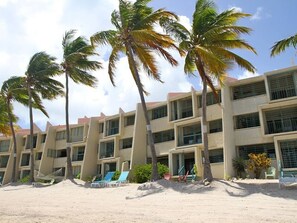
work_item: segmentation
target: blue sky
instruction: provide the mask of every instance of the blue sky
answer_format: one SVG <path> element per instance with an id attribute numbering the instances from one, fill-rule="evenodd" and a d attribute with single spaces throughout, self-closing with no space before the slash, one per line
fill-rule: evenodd
<path id="1" fill-rule="evenodd" d="M 78 35 L 89 37 L 96 32 L 112 28 L 110 21 L 110 14 L 118 5 L 118 0 L 86 0 L 82 1 L 66 0 L 0 0 L 0 84 L 13 75 L 22 76 L 29 61 L 35 52 L 44 51 L 56 57 L 59 62 L 61 58 L 62 50 L 61 43 L 64 32 L 70 29 L 78 29 Z M 296 51 L 292 48 L 274 58 L 270 58 L 270 48 L 277 41 L 297 33 L 296 25 L 297 17 L 296 12 L 297 2 L 293 0 L 280 1 L 276 0 L 259 0 L 255 1 L 247 0 L 215 0 L 218 10 L 222 11 L 234 7 L 243 12 L 251 14 L 250 18 L 241 20 L 239 24 L 251 27 L 253 31 L 250 36 L 243 36 L 258 52 L 257 56 L 245 51 L 236 52 L 250 61 L 257 69 L 257 76 L 265 72 L 290 66 L 296 63 Z M 70 90 L 70 114 L 71 122 L 75 123 L 77 118 L 85 116 L 97 116 L 102 112 L 108 115 L 117 113 L 120 107 L 125 111 L 135 110 L 135 104 L 139 102 L 139 97 L 128 68 L 126 58 L 122 58 L 118 65 L 116 76 L 116 89 L 110 84 L 106 69 L 107 63 L 106 59 L 110 49 L 105 47 L 100 47 L 97 52 L 101 54 L 97 59 L 103 63 L 105 69 L 93 73 L 99 80 L 98 86 L 94 89 L 71 83 Z M 183 61 L 175 51 L 173 54 L 181 65 L 175 69 L 160 59 L 160 68 L 164 84 L 157 83 L 143 76 L 146 88 L 151 94 L 146 99 L 150 101 L 166 100 L 167 92 L 190 91 L 192 84 L 197 89 L 200 85 L 200 81 L 196 79 L 187 79 L 183 73 Z M 154 0 L 150 3 L 155 9 L 165 8 L 178 14 L 185 25 L 190 25 L 196 0 Z M 64 124 L 64 97 L 51 102 L 45 100 L 44 104 L 50 116 L 50 120 L 46 118 L 37 110 L 34 114 L 34 120 L 43 130 L 47 120 L 53 124 Z M 20 119 L 19 123 L 23 127 L 28 127 L 28 109 L 18 104 L 14 104 L 16 114 Z M 249 73 L 236 67 L 229 71 L 229 75 L 238 78 L 254 76 Z M 57 78 L 63 82 L 64 76 Z"/>

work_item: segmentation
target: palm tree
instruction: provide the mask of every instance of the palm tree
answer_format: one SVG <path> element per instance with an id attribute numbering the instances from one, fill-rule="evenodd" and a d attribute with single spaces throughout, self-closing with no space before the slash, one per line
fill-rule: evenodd
<path id="1" fill-rule="evenodd" d="M 293 46 L 296 50 L 297 44 L 297 34 L 294 35 L 289 37 L 285 39 L 279 41 L 275 43 L 271 50 L 271 56 L 274 56 L 280 53 L 286 49 L 287 48 L 291 46 Z"/>
<path id="2" fill-rule="evenodd" d="M 91 45 L 88 42 L 84 37 L 80 36 L 74 39 L 74 36 L 76 32 L 75 30 L 71 30 L 66 32 L 63 38 L 62 44 L 63 48 L 63 60 L 61 64 L 63 72 L 65 73 L 66 83 L 65 81 L 66 93 L 66 104 L 65 108 L 66 118 L 66 137 L 67 159 L 67 168 L 66 179 L 73 179 L 73 176 L 71 160 L 71 145 L 69 121 L 69 78 L 72 79 L 76 83 L 80 83 L 88 86 L 95 87 L 97 80 L 94 76 L 89 73 L 89 71 L 94 71 L 101 68 L 101 63 L 94 61 L 89 60 L 89 57 L 92 56 L 97 55 L 95 52 L 95 48 Z"/>
<path id="3" fill-rule="evenodd" d="M 192 30 L 186 30 L 183 26 L 182 34 L 184 34 L 183 39 L 180 44 L 180 49 L 186 52 L 184 70 L 186 74 L 193 74 L 194 71 L 198 71 L 203 84 L 202 97 L 202 117 L 204 153 L 205 162 L 204 163 L 204 167 L 203 178 L 211 182 L 213 178 L 210 166 L 208 146 L 207 127 L 207 109 L 206 102 L 207 86 L 209 86 L 219 102 L 218 97 L 218 93 L 215 88 L 214 84 L 214 80 L 217 80 L 221 86 L 225 77 L 225 73 L 234 63 L 251 72 L 255 73 L 255 67 L 249 62 L 231 51 L 234 49 L 245 49 L 256 53 L 255 49 L 242 39 L 240 39 L 240 34 L 246 34 L 250 33 L 251 29 L 236 24 L 238 20 L 250 16 L 247 14 L 238 12 L 233 9 L 231 9 L 218 13 L 213 2 L 210 0 L 198 0 L 193 15 Z"/>
<path id="4" fill-rule="evenodd" d="M 92 44 L 103 44 L 110 45 L 112 49 L 109 61 L 108 71 L 112 84 L 115 85 L 114 80 L 115 71 L 116 67 L 116 63 L 122 53 L 126 54 L 130 70 L 138 89 L 145 118 L 149 144 L 152 156 L 152 180 L 157 180 L 158 178 L 156 153 L 152 135 L 151 127 L 144 96 L 146 92 L 140 78 L 139 73 L 142 66 L 147 75 L 161 82 L 160 75 L 155 56 L 153 52 L 163 56 L 171 65 L 177 65 L 177 61 L 164 49 L 177 48 L 170 36 L 159 33 L 154 29 L 154 25 L 158 23 L 162 18 L 166 18 L 174 20 L 177 18 L 175 14 L 161 9 L 153 11 L 153 8 L 146 6 L 152 0 L 138 0 L 134 3 L 124 0 L 119 0 L 119 10 L 112 11 L 111 22 L 115 26 L 115 30 L 108 30 L 95 33 L 91 38 Z"/>
<path id="5" fill-rule="evenodd" d="M 16 117 L 13 113 L 13 109 L 12 102 L 15 101 L 19 102 L 24 105 L 28 105 L 28 95 L 26 90 L 23 85 L 23 78 L 21 77 L 12 77 L 7 80 L 3 82 L 0 93 L 1 99 L 1 110 L 3 110 L 3 117 L 1 114 L 1 119 L 4 118 L 6 123 L 9 123 L 10 132 L 12 136 L 13 142 L 14 157 L 13 164 L 13 169 L 11 182 L 16 182 L 16 173 L 17 165 L 16 161 L 17 145 L 15 132 L 13 123 L 17 122 L 16 121 Z"/>
<path id="6" fill-rule="evenodd" d="M 5 99 L 0 94 L 0 134 L 7 136 L 11 135 L 11 130 L 9 126 L 9 115 L 7 111 L 6 106 Z"/>
<path id="7" fill-rule="evenodd" d="M 52 100 L 58 96 L 63 95 L 63 85 L 58 81 L 52 78 L 61 73 L 59 65 L 55 61 L 56 58 L 53 57 L 44 52 L 39 52 L 34 54 L 30 60 L 25 74 L 24 80 L 24 84 L 27 90 L 29 99 L 28 104 L 29 108 L 30 124 L 30 138 L 29 142 L 30 154 L 30 182 L 34 182 L 34 162 L 33 139 L 33 107 L 37 108 L 41 111 L 48 117 L 47 113 L 42 105 L 41 99 L 47 99 Z"/>

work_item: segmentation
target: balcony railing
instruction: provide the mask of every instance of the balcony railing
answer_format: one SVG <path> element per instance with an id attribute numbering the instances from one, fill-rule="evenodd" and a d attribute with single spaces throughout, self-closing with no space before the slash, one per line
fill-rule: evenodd
<path id="1" fill-rule="evenodd" d="M 275 100 L 285 98 L 296 96 L 296 92 L 294 88 L 290 88 L 286 89 L 285 88 L 283 89 L 271 90 L 271 100 Z"/>
<path id="2" fill-rule="evenodd" d="M 183 137 L 179 144 L 179 146 L 191 145 L 196 144 L 202 143 L 202 137 L 201 133 L 198 134 L 186 136 Z"/>
<path id="3" fill-rule="evenodd" d="M 78 155 L 73 155 L 72 160 L 73 161 L 83 161 L 84 157 L 84 154 L 76 154 Z"/>
<path id="4" fill-rule="evenodd" d="M 271 134 L 284 132 L 297 131 L 297 117 L 293 117 L 295 118 L 289 118 L 285 119 L 275 120 L 267 121 L 267 134 Z"/>

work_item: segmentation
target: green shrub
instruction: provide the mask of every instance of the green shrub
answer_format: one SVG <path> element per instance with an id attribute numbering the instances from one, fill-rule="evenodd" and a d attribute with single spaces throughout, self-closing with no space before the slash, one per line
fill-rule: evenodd
<path id="1" fill-rule="evenodd" d="M 30 180 L 30 175 L 28 175 L 19 180 L 20 183 L 28 183 Z"/>
<path id="2" fill-rule="evenodd" d="M 121 173 L 120 171 L 115 171 L 115 174 L 113 175 L 112 180 L 118 180 L 119 177 Z"/>
<path id="3" fill-rule="evenodd" d="M 78 173 L 75 177 L 76 179 L 80 179 L 80 175 L 82 174 Z"/>
<path id="4" fill-rule="evenodd" d="M 241 157 L 237 157 L 233 159 L 232 162 L 233 168 L 235 169 L 237 177 L 242 178 L 243 178 L 243 173 L 245 173 L 246 165 L 247 165 L 245 160 Z"/>
<path id="5" fill-rule="evenodd" d="M 132 173 L 133 171 L 133 177 L 134 175 L 133 181 L 137 182 L 138 183 L 143 183 L 149 181 L 150 181 L 152 172 L 152 164 L 145 164 L 143 165 L 138 165 L 134 167 Z M 158 163 L 158 174 L 160 178 L 163 178 L 164 174 L 169 172 L 169 170 L 167 166 L 162 164 Z"/>

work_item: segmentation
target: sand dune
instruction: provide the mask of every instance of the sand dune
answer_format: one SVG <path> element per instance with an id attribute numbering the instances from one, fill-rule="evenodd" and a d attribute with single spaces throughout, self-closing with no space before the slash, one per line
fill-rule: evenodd
<path id="1" fill-rule="evenodd" d="M 199 184 L 170 182 L 163 180 L 154 183 L 136 184 L 130 184 L 126 186 L 109 188 L 91 188 L 81 180 L 72 181 L 67 180 L 52 186 L 46 187 L 33 187 L 29 185 L 8 185 L 0 188 L 0 222 L 20 222 L 24 223 L 39 222 L 143 222 L 297 222 L 297 188 L 279 190 L 277 180 L 244 180 L 233 182 L 220 180 L 214 182 L 209 186 L 203 186 Z"/>

